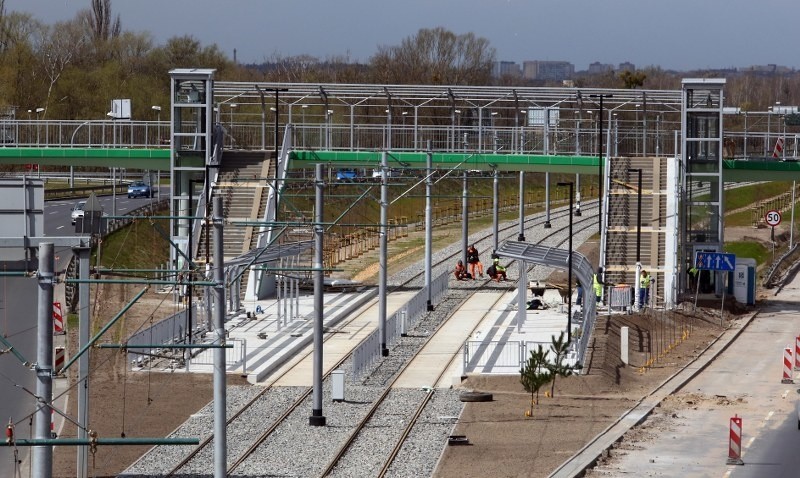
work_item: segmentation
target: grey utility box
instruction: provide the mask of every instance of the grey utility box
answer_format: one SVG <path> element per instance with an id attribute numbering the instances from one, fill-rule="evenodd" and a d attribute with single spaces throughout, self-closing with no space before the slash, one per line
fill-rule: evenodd
<path id="1" fill-rule="evenodd" d="M 331 372 L 331 395 L 333 401 L 342 402 L 345 398 L 344 394 L 345 394 L 344 388 L 345 384 L 345 371 L 337 369 Z"/>

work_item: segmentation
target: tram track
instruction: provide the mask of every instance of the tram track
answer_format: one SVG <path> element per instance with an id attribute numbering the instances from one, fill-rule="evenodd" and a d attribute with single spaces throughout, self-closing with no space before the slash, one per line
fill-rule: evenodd
<path id="1" fill-rule="evenodd" d="M 402 370 L 395 374 L 388 385 L 384 385 L 382 391 L 376 396 L 351 433 L 349 433 L 333 458 L 318 476 L 331 476 L 340 460 L 346 455 L 369 422 L 375 417 L 376 413 L 393 393 L 406 393 L 398 391 L 391 386 L 402 376 Z M 379 476 L 385 476 L 407 439 L 416 423 L 435 393 L 432 386 L 423 395 L 412 413 L 412 417 L 402 429 L 399 438 L 388 453 L 386 459 L 380 465 Z M 236 461 L 235 465 L 227 469 L 230 475 L 255 452 L 280 425 L 276 423 L 267 430 L 248 448 L 248 452 Z M 432 384 L 439 382 L 452 363 L 460 355 L 458 350 L 450 356 L 445 367 L 440 370 L 439 374 Z M 432 267 L 448 264 L 456 257 L 460 256 L 461 252 L 457 251 L 444 258 L 440 258 Z M 304 400 L 298 400 L 292 408 L 283 415 L 283 419 L 287 419 L 307 399 L 310 389 L 306 392 Z M 406 361 L 402 368 L 404 370 L 413 360 L 424 346 L 433 336 L 420 345 L 416 353 Z M 478 283 L 478 288 L 472 290 L 464 300 L 482 288 L 492 280 L 488 278 Z M 548 239 L 556 235 L 567 231 L 567 226 L 551 230 Z M 566 216 L 568 212 L 551 214 L 550 220 Z M 587 217 L 578 222 L 589 224 L 595 222 L 595 218 Z M 544 226 L 544 220 L 532 221 L 532 226 Z M 558 240 L 556 246 L 567 242 L 568 236 Z M 516 229 L 512 225 L 501 230 L 506 232 Z M 486 234 L 480 240 L 490 239 L 492 234 Z M 397 287 L 407 286 L 413 281 L 409 280 Z M 397 409 L 401 406 L 385 405 L 389 409 Z M 364 476 L 372 476 L 375 470 L 369 470 Z M 377 456 L 373 449 L 370 455 Z M 458 310 L 457 306 L 450 310 Z M 499 296 L 494 303 L 500 300 Z M 468 332 L 473 334 L 474 329 Z M 546 239 L 538 242 L 546 242 Z"/>
<path id="2" fill-rule="evenodd" d="M 394 412 L 397 407 L 392 406 L 388 398 L 393 392 L 400 393 L 394 386 L 407 373 L 414 373 L 412 366 L 415 360 L 424 349 L 426 345 L 436 338 L 436 335 L 431 335 L 420 348 L 393 378 L 379 398 L 375 401 L 366 415 L 355 427 L 320 476 L 335 476 L 334 470 L 345 458 L 355 441 L 360 438 L 374 444 L 370 437 L 365 438 L 361 433 L 368 425 L 374 423 L 373 417 L 381 407 Z M 460 348 L 451 354 L 444 366 L 439 369 L 435 379 L 431 381 L 431 387 L 421 390 L 423 396 L 414 410 L 410 419 L 402 429 L 399 438 L 388 455 L 388 459 L 378 464 L 378 470 L 368 470 L 366 475 L 383 477 L 386 473 L 421 414 L 435 393 L 434 385 L 439 382 L 455 360 L 460 356 Z M 503 296 L 499 295 L 491 304 L 486 311 L 470 330 L 468 335 L 472 335 L 485 317 L 497 306 Z M 383 429 L 379 432 L 387 435 L 387 430 Z M 377 424 L 375 428 L 381 428 L 384 424 Z M 379 419 L 374 421 L 383 421 L 383 417 L 379 415 Z M 358 466 L 364 466 L 362 461 Z M 378 457 L 377 452 L 372 455 Z M 360 472 L 366 472 L 363 468 Z"/>
<path id="3" fill-rule="evenodd" d="M 304 360 L 309 360 L 314 351 L 309 345 L 300 352 L 292 365 L 287 367 L 276 376 L 269 378 L 271 384 L 259 392 L 231 414 L 226 421 L 229 447 L 227 473 L 231 475 L 238 473 L 243 464 L 253 461 L 259 450 L 281 426 L 292 420 L 297 423 L 299 414 L 305 422 L 308 418 L 302 415 L 313 389 L 309 387 L 292 387 L 291 393 L 277 393 L 275 384 L 295 371 Z M 164 476 L 184 476 L 197 472 L 206 472 L 212 459 L 213 434 L 209 434 L 202 440 L 201 444 L 180 459 Z M 432 388 L 414 401 L 418 403 L 401 433 L 402 438 L 394 445 L 381 465 L 381 477 L 387 472 L 426 406 L 433 398 L 434 393 Z M 362 430 L 380 407 L 393 394 L 412 394 L 419 395 L 418 391 L 392 392 L 392 386 L 383 384 L 380 388 L 380 392 L 368 393 L 370 405 L 357 427 Z M 328 475 L 360 434 L 356 432 L 345 438 L 347 443 L 336 453 L 337 457 L 321 476 Z M 460 257 L 462 251 L 457 251 L 439 256 L 431 269 L 449 268 L 456 257 Z M 259 414 L 252 410 L 262 407 L 275 408 L 276 404 L 283 409 L 280 413 L 273 412 L 268 419 L 254 419 L 248 417 Z M 343 366 L 351 358 L 350 351 L 324 372 L 323 380 L 327 384 L 331 371 Z M 504 241 L 512 236 L 519 226 L 515 224 L 499 228 L 498 234 Z M 420 279 L 418 274 L 390 287 L 391 291 L 411 286 Z M 477 287 L 464 291 L 463 301 L 476 292 L 485 288 L 491 279 L 475 282 Z M 526 221 L 526 228 L 544 227 L 545 219 L 543 215 Z M 548 231 L 547 237 L 536 243 L 546 242 L 551 238 L 567 231 L 565 225 Z M 479 243 L 492 239 L 493 233 L 481 233 L 478 237 L 471 235 L 471 242 Z M 568 216 L 568 211 L 556 210 L 548 217 L 552 221 Z M 590 213 L 574 224 L 597 222 Z M 260 429 L 256 437 L 252 438 L 253 424 L 246 420 L 255 420 Z M 354 314 L 338 328 L 346 326 L 360 314 Z M 553 246 L 565 243 L 568 237 L 558 240 Z M 394 383 L 401 374 L 396 372 L 390 383 Z M 457 352 L 450 357 L 449 364 L 458 356 Z M 583 208 L 589 212 L 592 206 L 585 204 Z M 417 354 L 425 345 L 418 344 Z M 335 334 L 325 336 L 326 341 Z M 439 372 L 444 375 L 447 367 Z M 409 358 L 403 367 L 410 363 Z M 265 403 L 271 400 L 278 403 Z M 242 434 L 237 430 L 246 430 Z"/>

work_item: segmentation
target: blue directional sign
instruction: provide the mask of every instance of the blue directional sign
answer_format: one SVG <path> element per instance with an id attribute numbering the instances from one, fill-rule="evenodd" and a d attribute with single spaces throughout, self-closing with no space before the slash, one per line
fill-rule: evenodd
<path id="1" fill-rule="evenodd" d="M 705 252 L 697 252 L 695 259 L 695 268 L 703 270 L 726 271 L 734 271 L 736 264 L 736 258 L 735 254 L 729 253 Z"/>

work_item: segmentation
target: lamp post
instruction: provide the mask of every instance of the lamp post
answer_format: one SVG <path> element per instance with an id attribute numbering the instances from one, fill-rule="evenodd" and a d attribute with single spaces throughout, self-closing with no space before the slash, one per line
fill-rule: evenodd
<path id="1" fill-rule="evenodd" d="M 160 122 L 161 106 L 157 105 L 152 105 L 151 109 L 156 112 L 157 120 L 157 146 L 160 146 L 162 143 L 160 133 Z M 156 191 L 157 198 L 160 202 L 160 170 L 157 170 Z M 152 186 L 152 176 L 149 172 L 149 176 L 151 180 L 151 188 Z"/>
<path id="2" fill-rule="evenodd" d="M 590 94 L 589 98 L 599 98 L 599 128 L 598 133 L 599 137 L 598 144 L 598 208 L 598 231 L 602 239 L 603 191 L 603 109 L 603 102 L 604 98 L 612 98 L 613 94 Z"/>
<path id="3" fill-rule="evenodd" d="M 642 206 L 642 168 L 631 168 L 627 170 L 630 173 L 636 172 L 638 176 L 637 185 L 637 227 L 636 250 L 636 268 L 635 291 L 635 305 L 637 308 L 641 308 L 642 304 L 640 304 L 639 294 L 641 273 L 641 261 L 640 257 L 641 251 L 641 220 L 642 214 L 641 210 Z"/>
<path id="4" fill-rule="evenodd" d="M 771 124 L 772 106 L 767 107 L 768 123 L 768 127 L 766 140 L 764 143 L 764 158 L 768 157 L 769 153 L 768 148 L 771 141 Z"/>
<path id="5" fill-rule="evenodd" d="M 567 324 L 568 340 L 568 344 L 571 343 L 572 309 L 572 287 L 573 243 L 573 189 L 574 185 L 573 182 L 558 182 L 557 186 L 564 186 L 568 187 L 569 195 L 569 228 L 568 251 L 568 282 L 567 286 L 568 290 L 568 320 Z"/>
<path id="6" fill-rule="evenodd" d="M 151 106 L 151 108 L 155 113 L 156 111 L 157 121 L 157 142 L 159 146 L 161 142 L 160 133 L 160 120 L 161 106 L 155 105 Z"/>
<path id="7" fill-rule="evenodd" d="M 44 110 L 45 109 L 41 107 L 37 107 L 35 110 L 37 123 L 37 148 L 40 144 L 40 124 L 39 126 L 40 115 Z"/>
<path id="8" fill-rule="evenodd" d="M 301 107 L 302 117 L 302 132 L 303 148 L 307 148 L 306 141 L 306 132 L 305 117 L 305 113 L 308 106 L 307 104 L 303 104 Z"/>

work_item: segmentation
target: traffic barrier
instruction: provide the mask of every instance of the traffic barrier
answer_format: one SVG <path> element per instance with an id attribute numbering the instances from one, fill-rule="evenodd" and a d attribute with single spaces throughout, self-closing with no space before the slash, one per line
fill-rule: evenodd
<path id="1" fill-rule="evenodd" d="M 741 458 L 741 447 L 742 425 L 742 419 L 736 415 L 730 419 L 729 448 L 729 453 L 727 461 L 727 464 L 732 465 L 742 465 L 744 464 Z"/>
<path id="2" fill-rule="evenodd" d="M 790 346 L 786 346 L 784 350 L 783 359 L 783 377 L 781 383 L 788 384 L 794 383 L 792 376 L 792 349 Z"/>
<path id="3" fill-rule="evenodd" d="M 65 334 L 62 308 L 60 302 L 53 302 L 53 331 L 54 335 L 58 335 Z"/>
<path id="4" fill-rule="evenodd" d="M 794 366 L 794 370 L 800 370 L 800 336 L 796 337 L 795 345 Z"/>
<path id="5" fill-rule="evenodd" d="M 54 354 L 54 373 L 59 373 L 62 368 L 64 367 L 65 363 L 65 347 L 61 346 L 56 346 Z"/>

